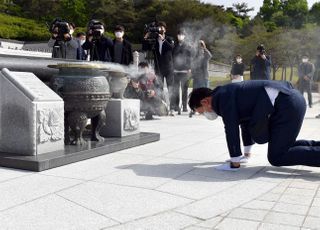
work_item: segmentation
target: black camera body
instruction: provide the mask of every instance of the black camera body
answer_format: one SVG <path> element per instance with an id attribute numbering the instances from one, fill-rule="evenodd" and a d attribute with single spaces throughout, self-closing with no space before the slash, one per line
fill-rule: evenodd
<path id="1" fill-rule="evenodd" d="M 103 29 L 104 31 L 104 24 L 97 20 L 91 20 L 88 25 L 88 36 L 92 36 L 93 38 L 93 40 L 97 40 L 101 38 L 103 34 L 102 31 Z"/>
<path id="2" fill-rule="evenodd" d="M 149 45 L 155 45 L 159 36 L 160 31 L 160 27 L 159 27 L 157 22 L 153 22 L 149 24 L 147 24 L 145 25 L 144 34 L 149 33 L 149 34 L 148 38 L 145 39 Z"/>
<path id="3" fill-rule="evenodd" d="M 49 32 L 53 34 L 57 34 L 58 35 L 54 38 L 58 41 L 62 41 L 65 40 L 64 35 L 70 33 L 70 30 L 68 22 L 62 20 L 58 18 L 56 18 L 52 23 L 50 27 L 49 28 Z"/>
<path id="4" fill-rule="evenodd" d="M 260 55 L 265 55 L 266 53 L 264 45 L 262 45 L 262 44 L 258 46 L 257 49 L 258 50 Z"/>

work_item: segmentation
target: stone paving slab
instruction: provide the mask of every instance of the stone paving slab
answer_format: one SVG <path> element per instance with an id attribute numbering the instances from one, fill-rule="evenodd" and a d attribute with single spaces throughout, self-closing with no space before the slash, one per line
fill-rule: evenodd
<path id="1" fill-rule="evenodd" d="M 245 230 L 256 229 L 295 230 L 320 229 L 320 168 L 300 166 L 288 167 L 271 167 L 266 158 L 267 145 L 258 145 L 253 147 L 253 155 L 249 162 L 237 172 L 223 172 L 215 170 L 214 166 L 223 163 L 228 157 L 223 127 L 221 119 L 212 122 L 197 114 L 190 119 L 186 112 L 179 116 L 157 118 L 151 121 L 141 121 L 141 129 L 145 132 L 159 132 L 162 140 L 150 144 L 117 152 L 111 154 L 38 173 L 2 168 L 0 170 L 0 229 L 18 230 L 37 229 L 45 230 L 50 229 L 68 230 L 73 229 L 164 229 L 202 230 L 207 229 L 241 229 Z M 313 118 L 320 113 L 320 103 L 316 103 L 312 109 L 308 109 L 299 138 L 306 138 L 320 140 L 320 119 Z M 315 101 L 319 101 L 319 95 L 315 94 Z"/>

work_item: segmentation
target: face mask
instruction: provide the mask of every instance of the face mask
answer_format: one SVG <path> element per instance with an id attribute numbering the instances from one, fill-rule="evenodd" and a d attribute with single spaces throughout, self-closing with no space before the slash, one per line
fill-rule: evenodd
<path id="1" fill-rule="evenodd" d="M 122 31 L 119 31 L 115 32 L 116 39 L 117 38 L 122 38 L 124 34 Z"/>
<path id="2" fill-rule="evenodd" d="M 236 59 L 237 63 L 241 63 L 242 61 L 242 59 L 240 58 L 238 58 Z"/>
<path id="3" fill-rule="evenodd" d="M 81 40 L 79 41 L 81 46 L 85 43 L 85 40 Z"/>
<path id="4" fill-rule="evenodd" d="M 304 63 L 308 62 L 308 59 L 304 59 L 306 58 L 302 59 L 303 64 Z"/>
<path id="5" fill-rule="evenodd" d="M 204 112 L 203 115 L 209 120 L 215 120 L 218 116 L 215 112 L 211 111 L 213 112 Z"/>
<path id="6" fill-rule="evenodd" d="M 179 35 L 177 36 L 178 40 L 179 41 L 183 41 L 185 37 L 185 35 Z"/>
<path id="7" fill-rule="evenodd" d="M 70 31 L 71 36 L 74 32 L 74 30 L 70 30 Z"/>

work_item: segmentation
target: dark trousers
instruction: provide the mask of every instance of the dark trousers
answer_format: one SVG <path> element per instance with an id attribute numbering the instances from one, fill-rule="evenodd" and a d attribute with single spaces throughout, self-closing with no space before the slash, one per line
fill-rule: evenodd
<path id="1" fill-rule="evenodd" d="M 300 79 L 299 82 L 299 90 L 302 95 L 303 95 L 306 90 L 308 97 L 308 103 L 311 108 L 312 104 L 312 100 L 311 85 L 311 81 L 303 80 L 305 79 Z"/>
<path id="2" fill-rule="evenodd" d="M 320 166 L 320 143 L 315 141 L 308 141 L 304 140 L 296 141 L 298 135 L 303 121 L 306 109 L 306 104 L 304 98 L 297 90 L 293 95 L 287 95 L 280 93 L 279 94 L 275 102 L 275 111 L 271 116 L 269 120 L 269 131 L 270 136 L 268 148 L 268 159 L 271 164 L 275 166 L 290 166 L 295 165 Z"/>
<path id="3" fill-rule="evenodd" d="M 164 79 L 166 79 L 167 87 L 168 87 L 169 99 L 170 105 L 170 109 L 174 109 L 174 104 L 175 104 L 173 100 L 173 93 L 174 77 L 173 72 L 170 71 L 170 72 L 162 74 L 158 74 L 158 75 L 160 82 L 160 86 L 163 93 Z"/>
<path id="4" fill-rule="evenodd" d="M 188 90 L 190 79 L 187 73 L 175 73 L 174 75 L 173 94 L 173 98 L 174 108 L 177 109 L 179 108 L 180 100 L 180 86 L 181 84 L 182 94 L 182 105 L 184 110 L 187 109 Z"/>

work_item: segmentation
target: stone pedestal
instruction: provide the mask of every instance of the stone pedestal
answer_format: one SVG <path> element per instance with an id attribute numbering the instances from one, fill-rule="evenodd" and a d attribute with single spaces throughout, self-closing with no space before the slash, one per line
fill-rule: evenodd
<path id="1" fill-rule="evenodd" d="M 107 103 L 106 114 L 106 125 L 102 128 L 100 132 L 101 136 L 108 137 L 121 137 L 139 133 L 140 131 L 140 100 L 136 99 L 112 99 Z"/>
<path id="2" fill-rule="evenodd" d="M 64 104 L 63 100 L 32 73 L 22 72 L 11 72 L 7 69 L 3 69 L 0 74 L 0 152 L 13 153 L 24 155 L 36 155 L 63 149 L 64 147 Z"/>

